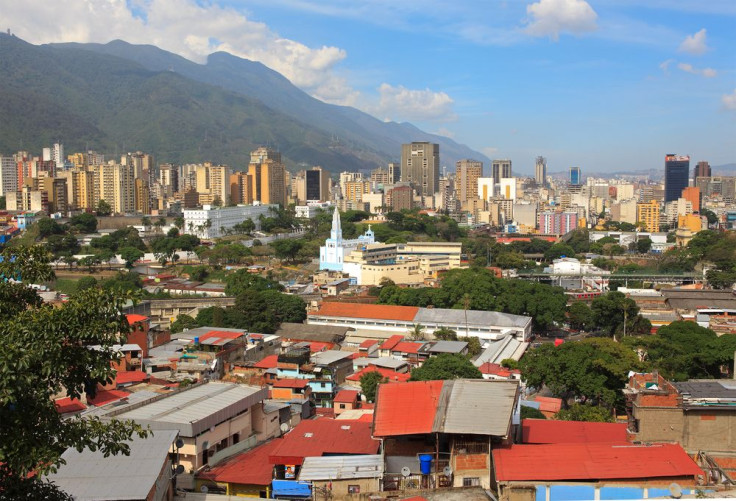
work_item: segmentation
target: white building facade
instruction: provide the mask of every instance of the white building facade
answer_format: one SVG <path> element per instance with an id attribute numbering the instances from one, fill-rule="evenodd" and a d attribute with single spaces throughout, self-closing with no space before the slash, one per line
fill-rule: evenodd
<path id="1" fill-rule="evenodd" d="M 219 238 L 225 234 L 225 229 L 231 228 L 247 219 L 252 220 L 258 229 L 260 227 L 259 216 L 268 216 L 270 209 L 277 209 L 279 205 L 269 204 L 261 205 L 240 205 L 233 207 L 212 207 L 206 204 L 200 209 L 184 209 L 184 222 L 183 233 L 195 235 L 200 238 Z"/>
<path id="2" fill-rule="evenodd" d="M 365 233 L 356 239 L 344 240 L 342 236 L 341 224 L 338 209 L 335 207 L 330 238 L 325 240 L 325 245 L 320 247 L 320 270 L 343 271 L 344 261 L 345 256 L 349 254 L 360 246 L 376 243 L 373 231 L 369 228 Z"/>

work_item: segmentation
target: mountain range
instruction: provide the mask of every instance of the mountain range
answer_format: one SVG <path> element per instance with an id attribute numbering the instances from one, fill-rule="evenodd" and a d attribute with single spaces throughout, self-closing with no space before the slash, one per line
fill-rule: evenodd
<path id="1" fill-rule="evenodd" d="M 0 122 L 0 151 L 4 154 L 20 150 L 35 152 L 58 141 L 63 143 L 67 152 L 91 149 L 110 155 L 139 150 L 154 154 L 157 162 L 190 163 L 205 161 L 228 164 L 236 170 L 247 166 L 250 151 L 261 145 L 276 147 L 290 170 L 319 164 L 334 173 L 350 170 L 366 170 L 400 159 L 401 144 L 415 141 L 427 141 L 440 143 L 441 163 L 452 169 L 456 160 L 473 157 L 489 165 L 491 161 L 482 154 L 443 136 L 427 133 L 408 123 L 384 122 L 354 108 L 327 104 L 310 96 L 290 83 L 285 77 L 261 64 L 221 52 L 211 54 L 203 65 L 150 45 L 134 45 L 118 40 L 105 44 L 53 44 L 36 46 L 10 35 L 0 34 L 0 112 L 5 119 Z"/>

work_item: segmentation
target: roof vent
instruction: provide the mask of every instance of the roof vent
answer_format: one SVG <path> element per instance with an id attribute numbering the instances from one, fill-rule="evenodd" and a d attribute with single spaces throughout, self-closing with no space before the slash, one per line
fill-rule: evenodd
<path id="1" fill-rule="evenodd" d="M 305 438 L 309 438 L 313 437 L 313 433 L 309 432 L 305 433 L 304 436 Z"/>
<path id="2" fill-rule="evenodd" d="M 344 430 L 349 430 L 350 428 L 350 426 L 348 425 L 345 425 L 341 426 L 341 429 Z"/>

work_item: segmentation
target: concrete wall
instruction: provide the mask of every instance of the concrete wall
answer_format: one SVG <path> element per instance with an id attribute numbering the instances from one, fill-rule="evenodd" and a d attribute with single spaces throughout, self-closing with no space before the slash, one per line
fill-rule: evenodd
<path id="1" fill-rule="evenodd" d="M 700 450 L 707 451 L 725 451 L 736 450 L 736 409 L 729 410 L 703 409 L 684 411 L 679 408 L 660 408 L 634 407 L 634 416 L 639 422 L 639 432 L 634 435 L 634 440 L 643 442 L 672 441 L 680 443 L 686 451 L 692 452 Z"/>

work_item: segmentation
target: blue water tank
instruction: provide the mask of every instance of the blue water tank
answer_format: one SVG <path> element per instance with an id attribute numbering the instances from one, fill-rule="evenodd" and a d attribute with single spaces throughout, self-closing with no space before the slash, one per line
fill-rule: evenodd
<path id="1" fill-rule="evenodd" d="M 431 473 L 432 465 L 433 455 L 429 454 L 420 454 L 419 456 L 420 466 L 420 470 L 422 474 L 426 475 Z"/>
<path id="2" fill-rule="evenodd" d="M 199 337 L 194 337 L 194 343 L 195 345 L 199 345 Z"/>

